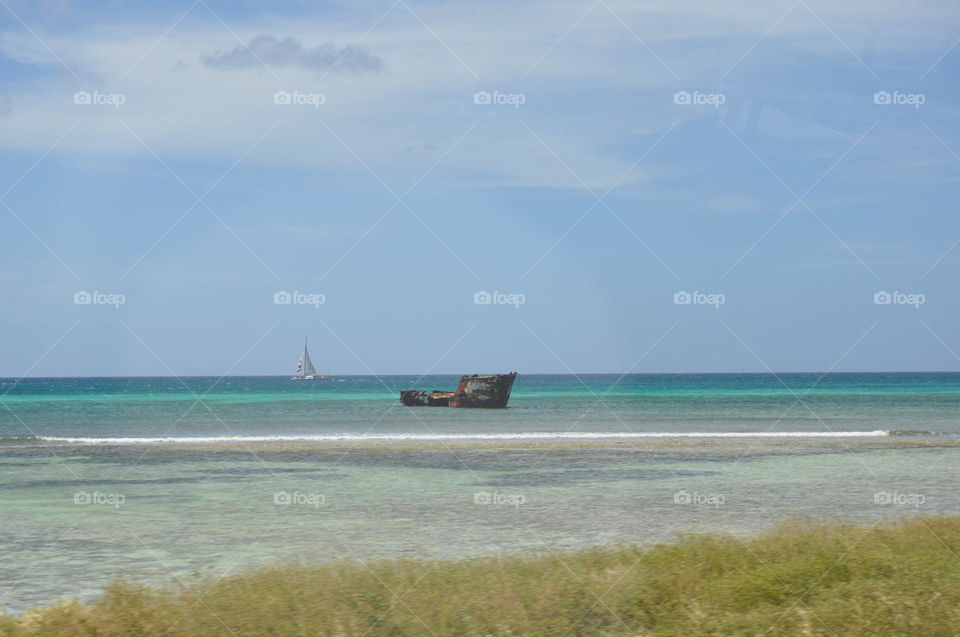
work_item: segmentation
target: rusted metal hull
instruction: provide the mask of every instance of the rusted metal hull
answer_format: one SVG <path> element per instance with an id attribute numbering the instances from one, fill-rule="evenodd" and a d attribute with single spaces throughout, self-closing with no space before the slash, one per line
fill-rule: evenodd
<path id="1" fill-rule="evenodd" d="M 434 390 L 431 394 L 421 390 L 404 390 L 400 392 L 400 401 L 406 406 L 439 406 L 473 408 L 506 408 L 517 372 L 505 374 L 462 376 L 455 392 Z"/>

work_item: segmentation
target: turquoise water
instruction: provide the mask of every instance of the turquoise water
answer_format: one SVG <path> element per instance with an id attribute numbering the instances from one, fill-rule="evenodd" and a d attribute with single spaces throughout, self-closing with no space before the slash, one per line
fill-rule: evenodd
<path id="1" fill-rule="evenodd" d="M 152 582 L 174 582 L 200 572 L 219 575 L 278 560 L 370 559 L 409 556 L 452 558 L 550 548 L 669 541 L 682 532 L 709 530 L 749 535 L 788 517 L 840 516 L 869 523 L 918 514 L 960 513 L 958 452 L 951 444 L 960 437 L 960 374 L 629 375 L 541 376 L 520 374 L 507 410 L 407 409 L 396 400 L 400 388 L 453 388 L 456 377 L 348 377 L 326 382 L 293 382 L 278 378 L 0 379 L 0 601 L 11 613 L 64 597 L 92 600 L 115 577 Z"/>
<path id="2" fill-rule="evenodd" d="M 276 377 L 47 379 L 0 380 L 0 440 L 9 445 L 43 438 L 175 438 L 233 436 L 298 436 L 402 434 L 439 435 L 551 432 L 721 432 L 857 431 L 930 432 L 960 436 L 960 373 L 892 374 L 769 374 L 518 376 L 509 409 L 497 411 L 406 409 L 396 401 L 400 388 L 454 388 L 456 376 L 343 377 L 329 381 L 295 382 Z"/>

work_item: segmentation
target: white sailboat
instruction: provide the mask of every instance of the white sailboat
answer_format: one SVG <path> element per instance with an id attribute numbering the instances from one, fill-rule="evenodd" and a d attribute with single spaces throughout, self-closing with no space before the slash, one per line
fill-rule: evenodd
<path id="1" fill-rule="evenodd" d="M 331 380 L 330 376 L 319 374 L 311 361 L 307 347 L 307 340 L 305 336 L 304 348 L 303 352 L 299 358 L 295 374 L 290 380 Z"/>

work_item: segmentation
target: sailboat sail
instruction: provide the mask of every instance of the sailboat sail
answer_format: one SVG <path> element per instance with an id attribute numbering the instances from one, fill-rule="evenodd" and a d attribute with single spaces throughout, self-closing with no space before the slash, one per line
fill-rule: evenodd
<path id="1" fill-rule="evenodd" d="M 317 371 L 314 366 L 310 358 L 308 353 L 306 340 L 305 339 L 304 350 L 302 360 L 303 371 L 304 375 L 309 376 L 317 375 Z"/>
<path id="2" fill-rule="evenodd" d="M 295 374 L 289 380 L 330 380 L 330 376 L 319 374 L 314 366 L 309 354 L 307 346 L 307 340 L 305 337 L 303 351 L 299 358 Z"/>

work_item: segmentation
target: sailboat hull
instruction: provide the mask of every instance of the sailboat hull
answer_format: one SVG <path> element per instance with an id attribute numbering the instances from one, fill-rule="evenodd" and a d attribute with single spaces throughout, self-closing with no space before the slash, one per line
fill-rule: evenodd
<path id="1" fill-rule="evenodd" d="M 291 380 L 331 380 L 331 376 L 321 375 L 311 375 L 309 376 L 294 376 L 289 379 Z"/>

